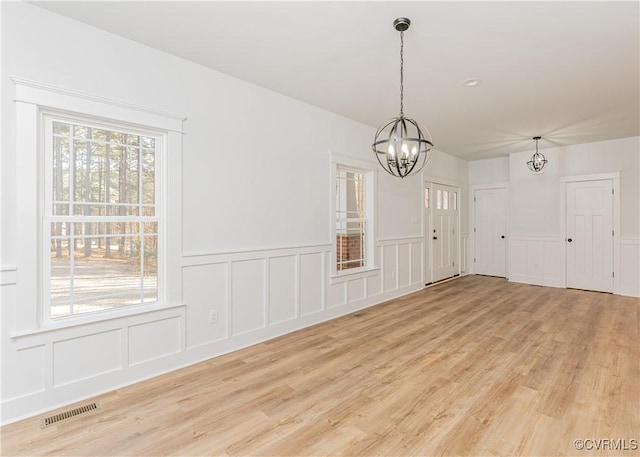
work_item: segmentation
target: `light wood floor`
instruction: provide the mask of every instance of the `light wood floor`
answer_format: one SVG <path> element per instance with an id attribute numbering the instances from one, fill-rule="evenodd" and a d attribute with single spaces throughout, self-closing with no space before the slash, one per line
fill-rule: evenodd
<path id="1" fill-rule="evenodd" d="M 640 455 L 632 440 L 640 440 L 640 300 L 598 293 L 514 284 L 498 278 L 467 276 L 396 300 L 98 397 L 102 410 L 40 430 L 37 417 L 2 427 L 2 455 L 252 455 L 256 456 L 353 455 L 392 456 L 415 455 L 531 455 L 542 456 L 583 455 Z M 625 440 L 600 451 L 576 450 L 574 439 Z"/>

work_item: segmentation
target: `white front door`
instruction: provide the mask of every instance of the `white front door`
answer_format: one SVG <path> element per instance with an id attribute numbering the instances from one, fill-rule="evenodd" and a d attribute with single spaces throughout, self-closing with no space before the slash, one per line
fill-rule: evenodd
<path id="1" fill-rule="evenodd" d="M 459 271 L 458 258 L 458 245 L 459 241 L 458 224 L 458 188 L 433 183 L 432 188 L 432 207 L 431 226 L 429 235 L 431 247 L 432 282 L 438 281 L 455 276 Z"/>
<path id="2" fill-rule="evenodd" d="M 613 292 L 613 184 L 612 180 L 597 180 L 596 181 L 566 182 L 566 221 L 567 287 L 606 292 Z"/>
<path id="3" fill-rule="evenodd" d="M 475 191 L 474 199 L 475 211 L 475 254 L 474 258 L 476 274 L 502 277 L 506 277 L 506 188 L 495 188 L 493 189 L 479 189 Z"/>

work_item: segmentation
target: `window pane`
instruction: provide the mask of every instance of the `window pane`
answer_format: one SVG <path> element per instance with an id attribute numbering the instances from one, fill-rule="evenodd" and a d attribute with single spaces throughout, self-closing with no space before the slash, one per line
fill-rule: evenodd
<path id="1" fill-rule="evenodd" d="M 52 181 L 52 192 L 53 202 L 52 213 L 55 215 L 69 215 L 69 209 L 70 167 L 70 159 L 69 138 L 58 136 L 53 136 L 53 143 Z M 54 123 L 54 131 L 64 132 L 64 126 L 69 131 L 69 126 L 64 124 Z"/>
<path id="2" fill-rule="evenodd" d="M 50 269 L 51 273 L 50 280 L 50 289 L 51 305 L 50 309 L 51 317 L 54 318 L 66 316 L 72 314 L 71 299 L 71 276 L 70 238 L 58 238 L 51 241 L 51 248 Z"/>
<path id="3" fill-rule="evenodd" d="M 123 251 L 127 252 L 128 256 L 93 257 L 76 256 L 74 264 L 74 314 L 95 311 L 141 303 L 141 289 L 142 283 L 139 250 L 139 237 L 128 237 L 123 240 L 118 237 L 108 237 L 108 244 L 116 246 L 123 241 L 125 245 Z"/>
<path id="4" fill-rule="evenodd" d="M 122 158 L 124 163 L 120 170 L 125 170 L 125 174 L 121 172 L 120 176 L 124 181 L 124 187 L 121 186 L 120 203 L 128 203 L 135 204 L 139 203 L 139 149 L 128 147 L 124 149 L 124 154 Z"/>
<path id="5" fill-rule="evenodd" d="M 142 156 L 141 172 L 142 180 L 142 203 L 147 204 L 155 204 L 155 151 L 151 149 L 142 149 Z"/>
<path id="6" fill-rule="evenodd" d="M 439 189 L 437 189 L 436 192 L 436 204 L 437 209 L 442 209 L 442 191 Z"/>
<path id="7" fill-rule="evenodd" d="M 426 209 L 430 208 L 429 207 L 429 188 L 425 188 L 424 191 L 424 204 Z"/>
<path id="8" fill-rule="evenodd" d="M 449 208 L 449 192 L 447 191 L 443 191 L 443 209 L 448 210 Z"/>
<path id="9" fill-rule="evenodd" d="M 337 258 L 337 271 L 340 271 L 353 268 L 357 268 L 365 266 L 365 222 L 346 222 L 341 225 L 339 234 L 337 236 Z"/>
<path id="10" fill-rule="evenodd" d="M 457 192 L 453 192 L 453 210 L 457 210 Z"/>

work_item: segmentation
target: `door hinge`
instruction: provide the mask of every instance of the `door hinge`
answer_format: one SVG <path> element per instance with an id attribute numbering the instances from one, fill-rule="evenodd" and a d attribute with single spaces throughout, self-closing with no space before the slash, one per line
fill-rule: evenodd
<path id="1" fill-rule="evenodd" d="M 612 195 L 614 195 L 614 188 L 610 189 L 612 190 Z"/>
<path id="2" fill-rule="evenodd" d="M 612 230 L 612 236 L 615 236 L 614 230 Z"/>
<path id="3" fill-rule="evenodd" d="M 474 263 L 476 263 L 476 258 L 474 258 Z"/>
<path id="4" fill-rule="evenodd" d="M 474 202 L 476 202 L 476 197 L 474 195 Z"/>
<path id="5" fill-rule="evenodd" d="M 476 227 L 474 227 L 474 234 L 476 231 Z"/>
<path id="6" fill-rule="evenodd" d="M 615 272 L 612 272 L 612 277 L 615 278 Z"/>

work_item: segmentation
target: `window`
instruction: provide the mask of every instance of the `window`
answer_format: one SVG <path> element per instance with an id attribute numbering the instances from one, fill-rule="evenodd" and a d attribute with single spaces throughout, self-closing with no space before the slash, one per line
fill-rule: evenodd
<path id="1" fill-rule="evenodd" d="M 16 184 L 16 198 L 20 205 L 16 220 L 16 261 L 20 266 L 15 296 L 21 305 L 15 309 L 14 324 L 16 338 L 103 320 L 159 311 L 175 312 L 182 307 L 181 243 L 182 235 L 182 133 L 184 116 L 56 87 L 43 83 L 11 76 L 15 89 L 15 126 L 16 170 L 20 179 Z"/>
<path id="2" fill-rule="evenodd" d="M 429 195 L 429 189 L 427 186 L 424 190 L 424 205 L 425 209 L 429 209 L 430 208 Z"/>
<path id="3" fill-rule="evenodd" d="M 338 167 L 336 177 L 336 270 L 339 271 L 366 266 L 366 260 L 365 256 L 367 224 L 365 206 L 365 175 L 357 171 Z"/>
<path id="4" fill-rule="evenodd" d="M 334 161 L 335 179 L 333 191 L 333 198 L 335 249 L 334 274 L 338 275 L 349 274 L 375 268 L 375 228 L 374 219 L 375 197 L 375 173 L 368 163 L 345 157 L 339 163 Z"/>
<path id="5" fill-rule="evenodd" d="M 43 231 L 45 251 L 43 258 L 43 305 L 45 317 L 52 320 L 111 309 L 158 302 L 159 294 L 158 262 L 161 257 L 159 238 L 163 228 L 160 217 L 158 167 L 161 155 L 162 137 L 156 133 L 111 126 L 90 121 L 53 115 L 45 115 L 44 168 L 45 175 Z"/>

